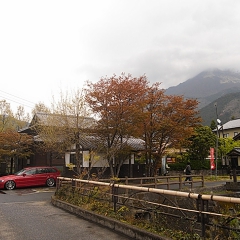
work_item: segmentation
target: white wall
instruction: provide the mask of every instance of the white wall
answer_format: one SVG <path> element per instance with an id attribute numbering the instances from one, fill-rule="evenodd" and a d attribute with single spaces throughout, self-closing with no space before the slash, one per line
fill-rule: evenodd
<path id="1" fill-rule="evenodd" d="M 92 158 L 92 167 L 107 167 L 109 166 L 107 161 L 108 160 L 104 159 L 104 154 L 98 153 L 96 153 Z M 89 167 L 89 151 L 83 151 L 83 166 L 81 167 Z M 70 156 L 71 154 L 75 154 L 75 152 L 66 152 L 65 155 L 65 161 L 66 167 L 70 162 Z M 134 164 L 135 157 L 133 152 L 131 155 L 131 164 Z M 129 159 L 126 159 L 123 164 L 129 164 Z"/>
<path id="2" fill-rule="evenodd" d="M 104 160 L 103 154 L 97 154 L 93 156 L 92 165 L 92 167 L 104 167 L 108 166 L 107 160 L 105 158 Z M 83 151 L 83 166 L 81 167 L 89 167 L 89 151 Z M 70 162 L 70 156 L 71 154 L 75 154 L 75 152 L 66 152 L 65 155 L 65 161 L 66 167 Z"/>
<path id="3" fill-rule="evenodd" d="M 131 162 L 130 160 L 131 164 L 134 164 L 135 157 L 134 153 L 131 153 L 131 158 L 130 156 Z M 129 164 L 129 159 L 127 159 L 122 163 L 125 164 Z"/>

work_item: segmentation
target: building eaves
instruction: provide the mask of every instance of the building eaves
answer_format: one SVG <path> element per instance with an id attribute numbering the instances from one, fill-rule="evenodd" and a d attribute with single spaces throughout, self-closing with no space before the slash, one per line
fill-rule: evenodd
<path id="1" fill-rule="evenodd" d="M 233 140 L 236 141 L 240 140 L 240 133 L 239 133 L 233 137 Z"/>
<path id="2" fill-rule="evenodd" d="M 226 154 L 229 156 L 240 156 L 240 147 L 236 147 L 228 153 Z"/>
<path id="3" fill-rule="evenodd" d="M 223 129 L 224 130 L 238 128 L 240 128 L 240 119 L 236 119 L 234 120 L 228 121 L 228 122 L 222 125 Z"/>
<path id="4" fill-rule="evenodd" d="M 136 151 L 143 151 L 145 148 L 145 142 L 141 139 L 131 137 L 129 138 L 123 138 L 122 140 L 122 144 L 127 146 L 130 147 L 131 150 Z M 81 137 L 80 138 L 80 143 L 83 147 L 85 149 L 96 149 L 99 145 L 99 143 L 103 141 L 102 139 L 96 136 L 83 136 Z M 120 147 L 120 141 L 119 143 L 119 149 Z"/>

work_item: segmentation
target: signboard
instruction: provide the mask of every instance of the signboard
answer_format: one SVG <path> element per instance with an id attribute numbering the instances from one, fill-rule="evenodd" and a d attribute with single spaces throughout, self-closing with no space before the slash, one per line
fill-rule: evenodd
<path id="1" fill-rule="evenodd" d="M 176 158 L 174 157 L 167 157 L 167 163 L 175 163 L 176 162 Z"/>
<path id="2" fill-rule="evenodd" d="M 211 170 L 214 170 L 215 168 L 214 155 L 214 148 L 210 148 L 210 166 Z"/>

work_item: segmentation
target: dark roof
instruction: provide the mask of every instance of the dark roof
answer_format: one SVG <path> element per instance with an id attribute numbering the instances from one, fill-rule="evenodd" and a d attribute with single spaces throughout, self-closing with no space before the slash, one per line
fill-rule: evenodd
<path id="1" fill-rule="evenodd" d="M 82 147 L 86 150 L 95 149 L 98 147 L 98 143 L 102 140 L 98 137 L 94 136 L 90 136 L 84 135 L 86 136 L 80 136 L 79 142 Z M 145 142 L 141 139 L 131 137 L 129 138 L 123 138 L 123 144 L 126 146 L 130 147 L 131 150 L 136 151 L 143 151 L 145 148 Z M 43 141 L 40 137 L 39 135 L 35 136 L 34 137 L 34 141 L 37 142 L 41 142 Z M 61 141 L 60 138 L 59 141 Z"/>
<path id="2" fill-rule="evenodd" d="M 81 129 L 91 128 L 96 124 L 96 120 L 94 118 L 88 117 L 82 117 L 80 116 L 78 117 L 70 115 L 51 114 L 47 113 L 36 113 L 33 118 L 31 122 L 29 123 L 27 127 L 24 128 L 19 130 L 19 133 L 25 133 L 32 134 L 32 135 L 36 134 L 34 130 L 34 126 L 39 125 L 51 126 L 62 127 L 67 125 L 70 127 L 75 128 L 78 123 L 78 127 L 83 128 Z"/>
<path id="3" fill-rule="evenodd" d="M 65 126 L 66 122 L 70 127 L 76 127 L 76 121 L 78 121 L 78 124 L 80 128 L 84 129 L 88 128 L 90 129 L 94 127 L 96 123 L 96 120 L 92 118 L 88 117 L 80 117 L 72 116 L 68 115 L 68 116 L 58 114 L 40 113 L 36 113 L 33 118 L 31 122 L 26 128 L 19 130 L 20 133 L 26 133 L 34 135 L 34 141 L 37 142 L 41 142 L 43 141 L 37 134 L 34 130 L 34 126 L 38 124 L 41 125 L 52 125 L 58 127 Z M 102 141 L 100 137 L 91 135 L 84 135 L 80 136 L 80 143 L 84 149 L 96 149 L 98 145 L 99 141 Z M 145 143 L 142 139 L 130 137 L 128 138 L 122 138 L 122 143 L 131 148 L 132 150 L 137 151 L 143 151 L 145 148 Z"/>
<path id="4" fill-rule="evenodd" d="M 51 125 L 59 127 L 67 125 L 66 124 L 66 123 L 71 127 L 76 127 L 76 124 L 78 124 L 78 127 L 87 128 L 92 127 L 96 123 L 95 119 L 94 119 L 90 117 L 79 116 L 71 115 L 51 114 L 47 113 L 36 113 L 31 123 L 30 122 L 30 126 L 34 125 L 37 123 L 41 124 L 42 125 Z"/>
<path id="5" fill-rule="evenodd" d="M 239 133 L 233 137 L 234 142 L 235 141 L 240 140 L 240 133 Z"/>
<path id="6" fill-rule="evenodd" d="M 141 151 L 145 150 L 145 141 L 141 139 L 137 138 L 130 137 L 132 138 L 125 139 L 127 145 L 133 149 L 137 151 Z"/>
<path id="7" fill-rule="evenodd" d="M 27 125 L 27 126 L 23 128 L 18 131 L 20 133 L 26 133 L 30 135 L 34 135 L 35 133 L 35 132 L 31 127 L 30 129 L 30 124 Z"/>
<path id="8" fill-rule="evenodd" d="M 122 144 L 126 146 L 130 147 L 131 150 L 138 151 L 143 151 L 145 148 L 145 143 L 142 139 L 130 137 L 131 138 L 123 138 L 122 140 Z M 99 137 L 93 136 L 82 136 L 84 137 L 80 137 L 80 143 L 83 147 L 85 149 L 96 149 L 98 145 L 98 143 L 102 141 Z"/>
<path id="9" fill-rule="evenodd" d="M 236 147 L 228 153 L 226 154 L 229 156 L 240 156 L 240 147 Z"/>

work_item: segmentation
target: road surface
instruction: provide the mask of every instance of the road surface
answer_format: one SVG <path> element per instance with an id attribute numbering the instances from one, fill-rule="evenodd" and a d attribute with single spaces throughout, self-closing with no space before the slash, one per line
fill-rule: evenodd
<path id="1" fill-rule="evenodd" d="M 84 220 L 74 215 L 72 215 L 64 211 L 53 206 L 50 201 L 51 195 L 53 195 L 55 189 L 47 188 L 29 188 L 27 189 L 18 189 L 10 191 L 5 191 L 0 194 L 0 240 L 65 240 L 67 239 L 72 240 L 105 240 L 109 239 L 114 240 L 128 240 L 130 239 L 90 222 Z"/>

